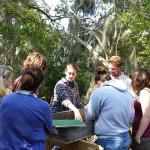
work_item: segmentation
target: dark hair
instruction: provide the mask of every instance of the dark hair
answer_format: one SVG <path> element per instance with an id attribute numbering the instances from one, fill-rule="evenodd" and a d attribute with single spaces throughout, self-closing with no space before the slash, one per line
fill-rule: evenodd
<path id="1" fill-rule="evenodd" d="M 133 90 L 137 93 L 135 94 L 139 95 L 140 91 L 145 88 L 145 87 L 150 88 L 150 72 L 148 70 L 141 68 L 139 69 L 133 73 L 132 80 L 132 84 Z"/>
<path id="2" fill-rule="evenodd" d="M 28 68 L 30 67 L 26 68 L 23 70 L 23 73 L 21 79 L 21 84 L 20 89 L 23 90 L 31 91 L 36 92 L 36 91 L 41 83 L 44 81 L 43 71 L 39 68 Z"/>
<path id="3" fill-rule="evenodd" d="M 108 72 L 106 68 L 107 67 L 102 66 L 98 66 L 96 69 L 96 74 L 106 74 Z"/>
<path id="4" fill-rule="evenodd" d="M 103 66 L 100 66 L 96 68 L 95 79 L 95 83 L 97 83 L 97 81 L 102 80 L 104 80 L 102 81 L 103 83 L 105 79 L 106 80 L 110 80 L 111 78 L 109 74 L 108 75 L 108 71 L 107 68 Z"/>
<path id="5" fill-rule="evenodd" d="M 98 81 L 100 80 L 100 75 L 99 74 L 95 74 L 95 85 L 97 82 Z"/>

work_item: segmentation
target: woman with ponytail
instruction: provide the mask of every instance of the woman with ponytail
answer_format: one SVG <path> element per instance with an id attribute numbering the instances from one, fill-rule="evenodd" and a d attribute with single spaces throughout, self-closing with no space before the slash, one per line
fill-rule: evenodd
<path id="1" fill-rule="evenodd" d="M 47 102 L 42 100 L 38 97 L 38 92 L 41 86 L 44 82 L 44 78 L 42 69 L 36 68 L 26 68 L 21 76 L 20 83 L 20 90 L 17 91 L 9 95 L 4 97 L 0 108 L 0 149 L 2 150 L 6 149 L 13 150 L 11 149 L 17 150 L 26 149 L 38 150 L 42 150 L 46 149 L 45 142 L 46 144 L 46 131 L 50 131 L 52 127 L 52 117 L 50 108 Z"/>

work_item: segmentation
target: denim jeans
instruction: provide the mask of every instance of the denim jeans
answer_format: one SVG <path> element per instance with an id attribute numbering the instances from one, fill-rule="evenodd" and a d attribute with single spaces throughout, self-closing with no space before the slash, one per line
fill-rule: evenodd
<path id="1" fill-rule="evenodd" d="M 104 149 L 105 150 L 128 150 L 130 145 L 130 136 L 129 132 L 125 132 L 127 133 L 123 133 L 111 136 L 104 136 L 100 137 L 102 136 L 98 137 L 98 138 L 95 143 L 97 143 L 97 144 L 102 146 Z"/>

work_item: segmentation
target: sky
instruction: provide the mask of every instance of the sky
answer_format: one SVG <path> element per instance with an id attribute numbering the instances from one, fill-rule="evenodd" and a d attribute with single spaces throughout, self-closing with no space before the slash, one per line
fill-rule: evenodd
<path id="1" fill-rule="evenodd" d="M 60 0 L 45 0 L 46 3 L 52 8 L 53 8 L 57 5 L 62 3 L 61 2 Z"/>
<path id="2" fill-rule="evenodd" d="M 62 4 L 61 0 L 44 0 L 46 2 L 44 3 L 48 3 L 46 4 L 50 6 L 50 9 L 51 7 L 49 14 L 50 12 L 50 15 L 54 16 L 57 14 L 53 11 L 56 6 L 57 5 Z M 69 19 L 65 18 L 60 21 L 62 26 L 67 30 L 68 26 L 68 20 Z M 43 0 L 37 1 L 39 0 L 36 1 L 40 4 L 41 4 Z"/>
<path id="3" fill-rule="evenodd" d="M 53 16 L 57 15 L 56 14 L 56 12 L 54 12 L 54 7 L 55 9 L 56 5 L 62 4 L 61 0 L 41 0 L 37 0 L 38 3 L 42 3 L 42 1 L 43 1 L 49 5 L 50 9 L 50 10 L 49 14 Z M 89 16 L 90 18 L 94 17 L 94 19 L 99 18 L 99 15 L 102 14 L 104 14 L 108 11 L 106 10 L 110 11 L 108 10 L 113 6 L 108 4 L 106 5 L 104 4 L 103 3 L 101 8 L 100 6 L 98 10 L 97 8 L 97 11 L 94 16 Z M 65 18 L 63 19 L 59 22 L 66 30 L 68 28 L 68 24 L 69 22 L 68 18 Z M 104 7 L 105 8 L 107 7 L 108 9 L 103 9 L 105 10 L 101 9 Z"/>
<path id="4" fill-rule="evenodd" d="M 62 2 L 59 0 L 45 0 L 45 2 L 51 6 L 51 5 L 55 6 L 56 4 L 60 4 Z"/>
<path id="5" fill-rule="evenodd" d="M 42 1 L 44 1 L 44 2 L 48 4 L 46 5 L 49 5 L 51 9 L 55 7 L 56 5 L 61 4 L 61 1 L 59 0 L 36 0 L 38 2 L 36 3 L 42 4 Z"/>

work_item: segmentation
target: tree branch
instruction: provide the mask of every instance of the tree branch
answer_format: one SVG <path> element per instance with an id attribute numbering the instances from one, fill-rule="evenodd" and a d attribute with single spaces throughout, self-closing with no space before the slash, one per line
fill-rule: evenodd
<path id="1" fill-rule="evenodd" d="M 88 49 L 89 52 L 93 54 L 94 58 L 99 61 L 102 62 L 103 65 L 107 67 L 108 65 L 108 61 L 102 57 L 100 56 L 99 52 L 96 51 L 91 45 L 84 41 L 79 38 L 79 37 L 76 36 L 74 37 L 76 40 L 77 41 L 81 44 Z"/>
<path id="2" fill-rule="evenodd" d="M 43 10 L 38 7 L 31 5 L 28 4 L 28 8 L 34 9 L 43 14 L 49 19 L 52 21 L 50 22 L 53 22 L 57 20 L 62 20 L 60 19 L 69 18 L 66 16 L 52 16 L 48 14 Z M 55 18 L 55 19 L 52 18 L 56 17 Z"/>

